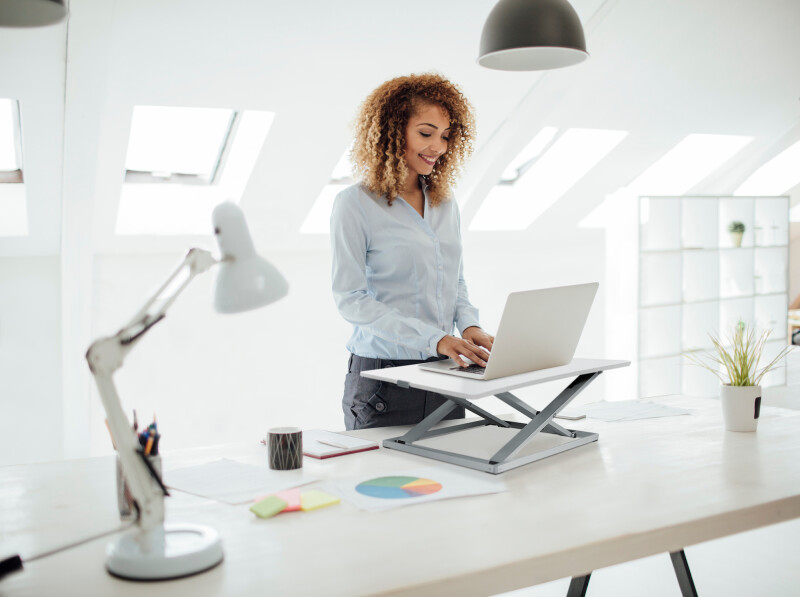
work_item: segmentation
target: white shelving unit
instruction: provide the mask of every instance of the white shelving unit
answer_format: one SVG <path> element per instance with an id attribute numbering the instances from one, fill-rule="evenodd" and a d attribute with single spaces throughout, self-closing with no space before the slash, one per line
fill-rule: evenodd
<path id="1" fill-rule="evenodd" d="M 739 320 L 756 327 L 756 333 L 773 329 L 760 364 L 768 363 L 787 343 L 788 289 L 789 197 L 641 197 L 639 201 L 639 320 L 638 324 L 639 392 L 640 397 L 677 393 L 705 396 L 717 395 L 719 382 L 711 373 L 689 362 L 681 353 L 689 350 L 713 348 L 708 333 L 729 338 Z M 779 367 L 762 379 L 762 386 L 786 384 L 785 367 Z M 745 229 L 740 248 L 735 246 L 727 226 L 733 221 L 744 222 Z"/>

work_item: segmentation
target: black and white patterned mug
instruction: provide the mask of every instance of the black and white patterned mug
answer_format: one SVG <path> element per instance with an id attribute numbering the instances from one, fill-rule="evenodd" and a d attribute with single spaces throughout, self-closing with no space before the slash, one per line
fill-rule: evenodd
<path id="1" fill-rule="evenodd" d="M 267 437 L 268 456 L 269 468 L 276 470 L 290 470 L 302 468 L 303 453 L 302 442 L 302 429 L 295 427 L 276 427 L 268 430 Z"/>

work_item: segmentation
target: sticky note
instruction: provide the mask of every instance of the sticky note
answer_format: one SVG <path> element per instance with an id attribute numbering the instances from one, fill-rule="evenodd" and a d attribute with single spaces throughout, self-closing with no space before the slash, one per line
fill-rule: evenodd
<path id="1" fill-rule="evenodd" d="M 308 511 L 336 504 L 340 502 L 340 498 L 319 490 L 311 490 L 301 494 L 301 509 L 304 511 Z"/>
<path id="2" fill-rule="evenodd" d="M 274 495 L 272 495 L 254 504 L 249 509 L 260 518 L 269 518 L 283 511 L 287 506 L 287 502 Z"/>
<path id="3" fill-rule="evenodd" d="M 273 494 L 287 503 L 287 507 L 283 510 L 286 512 L 297 511 L 301 509 L 301 494 L 299 488 L 292 489 L 281 491 Z"/>

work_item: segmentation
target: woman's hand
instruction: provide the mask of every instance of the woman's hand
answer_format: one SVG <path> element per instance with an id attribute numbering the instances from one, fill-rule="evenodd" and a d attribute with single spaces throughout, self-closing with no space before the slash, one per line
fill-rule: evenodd
<path id="1" fill-rule="evenodd" d="M 491 351 L 493 345 L 494 337 L 488 334 L 478 326 L 472 326 L 465 329 L 462 334 L 462 337 L 466 340 L 484 348 L 488 351 Z"/>
<path id="2" fill-rule="evenodd" d="M 437 353 L 450 357 L 461 367 L 467 367 L 468 365 L 461 357 L 462 355 L 468 358 L 475 363 L 482 366 L 486 366 L 486 361 L 489 357 L 489 353 L 482 346 L 490 349 L 494 338 L 490 336 L 477 327 L 471 327 L 464 331 L 463 338 L 460 339 L 449 335 L 442 338 L 437 345 Z M 476 338 L 476 342 L 469 338 Z M 481 342 L 481 346 L 477 342 Z"/>

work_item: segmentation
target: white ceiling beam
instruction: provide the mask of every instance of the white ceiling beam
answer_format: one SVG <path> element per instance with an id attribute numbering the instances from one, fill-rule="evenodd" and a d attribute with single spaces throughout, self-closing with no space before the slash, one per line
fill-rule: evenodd
<path id="1" fill-rule="evenodd" d="M 93 274 L 94 254 L 92 229 L 95 201 L 104 199 L 96 196 L 96 180 L 107 88 L 108 70 L 118 65 L 111 64 L 108 52 L 113 29 L 115 3 L 86 0 L 71 0 L 70 5 L 69 31 L 67 51 L 68 63 L 65 100 L 66 110 L 64 133 L 66 151 L 64 155 L 61 250 L 62 294 L 62 332 L 63 426 L 64 457 L 84 457 L 90 450 L 90 405 L 92 381 L 84 355 L 92 340 Z"/>

